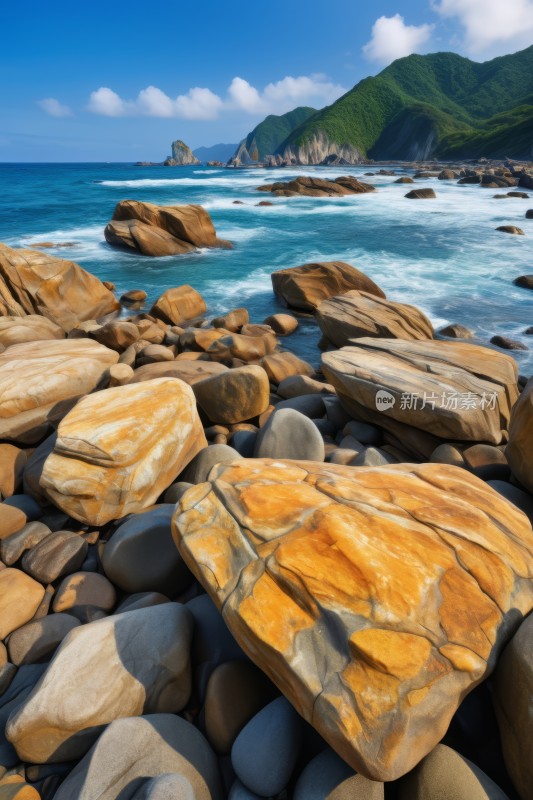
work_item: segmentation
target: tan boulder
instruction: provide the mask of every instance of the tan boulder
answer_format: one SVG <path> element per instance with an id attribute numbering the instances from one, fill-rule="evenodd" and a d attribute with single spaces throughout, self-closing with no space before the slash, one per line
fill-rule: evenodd
<path id="1" fill-rule="evenodd" d="M 7 568 L 0 571 L 0 639 L 4 639 L 12 632 L 31 620 L 38 608 L 44 596 L 45 590 L 42 585 L 19 569 Z"/>
<path id="2" fill-rule="evenodd" d="M 106 225 L 104 235 L 107 242 L 113 246 L 127 248 L 146 256 L 159 257 L 186 253 L 195 250 L 194 245 L 176 238 L 166 231 L 158 227 L 148 225 L 135 219 L 131 219 L 123 221 L 117 221 L 113 220 Z"/>
<path id="3" fill-rule="evenodd" d="M 260 415 L 268 408 L 270 400 L 269 378 L 262 366 L 248 365 L 238 368 L 228 370 L 194 384 L 194 392 L 198 403 L 212 422 L 226 424 L 238 423 Z"/>
<path id="4" fill-rule="evenodd" d="M 131 383 L 137 383 L 155 378 L 168 377 L 172 377 L 177 378 L 192 386 L 196 383 L 214 375 L 218 375 L 227 371 L 228 367 L 220 363 L 203 360 L 196 360 L 180 359 L 172 362 L 161 362 L 145 365 L 135 370 Z M 184 355 L 196 356 L 200 356 L 200 353 L 189 353 Z"/>
<path id="5" fill-rule="evenodd" d="M 327 298 L 343 294 L 351 290 L 365 291 L 378 297 L 385 297 L 384 293 L 371 279 L 354 267 L 344 262 L 321 262 L 305 264 L 301 266 L 275 271 L 271 276 L 274 293 L 289 307 L 312 312 Z"/>
<path id="6" fill-rule="evenodd" d="M 205 302 L 199 293 L 189 285 L 184 285 L 166 290 L 155 302 L 150 311 L 150 314 L 171 325 L 180 325 L 184 322 L 200 316 L 204 314 L 206 310 L 206 306 Z"/>
<path id="7" fill-rule="evenodd" d="M 315 177 L 301 176 L 289 181 L 270 183 L 257 187 L 258 191 L 270 192 L 275 196 L 300 196 L 323 197 L 366 193 L 375 191 L 375 187 L 359 180 L 353 176 L 342 176 L 332 180 Z"/>
<path id="8" fill-rule="evenodd" d="M 224 336 L 213 342 L 206 351 L 211 359 L 231 364 L 233 359 L 238 359 L 244 362 L 257 361 L 266 355 L 273 352 L 277 346 L 277 339 L 274 333 L 258 336 L 249 336 L 236 333 L 231 333 Z"/>
<path id="9" fill-rule="evenodd" d="M 493 670 L 502 646 L 533 605 L 533 534 L 528 518 L 475 476 L 457 467 L 434 464 L 357 468 L 312 462 L 294 462 L 252 459 L 214 467 L 208 482 L 189 489 L 178 503 L 173 519 L 173 535 L 185 561 L 209 593 L 238 643 L 347 763 L 373 780 L 393 780 L 410 770 L 441 740 L 462 698 Z"/>
<path id="10" fill-rule="evenodd" d="M 153 380 L 104 390 L 85 397 L 60 423 L 54 449 L 45 462 L 40 483 L 54 504 L 76 519 L 99 526 L 130 513 L 139 512 L 153 504 L 195 455 L 207 444 L 197 410 L 193 392 L 185 383 L 174 378 L 159 378 Z"/>
<path id="11" fill-rule="evenodd" d="M 7 443 L 0 443 L 0 497 L 9 497 L 13 495 L 21 483 L 23 472 L 27 462 L 29 453 L 26 451 Z"/>
<path id="12" fill-rule="evenodd" d="M 35 787 L 25 781 L 23 777 L 17 773 L 4 775 L 0 782 L 0 800 L 41 800 L 41 796 Z"/>
<path id="13" fill-rule="evenodd" d="M 68 331 L 77 325 L 79 321 L 99 318 L 120 308 L 119 304 L 112 292 L 108 290 L 100 280 L 73 262 L 61 259 L 39 251 L 20 249 L 14 250 L 0 243 L 0 316 L 10 316 L 41 315 L 58 324 L 63 330 Z"/>
<path id="14" fill-rule="evenodd" d="M 107 368 L 118 361 L 118 353 L 88 339 L 65 339 L 31 342 L 13 345 L 0 355 L 0 438 L 27 441 L 36 441 L 42 437 L 55 414 L 61 415 L 62 404 L 67 408 L 96 387 Z"/>
<path id="15" fill-rule="evenodd" d="M 276 353 L 268 355 L 261 359 L 261 365 L 266 372 L 270 381 L 275 384 L 279 384 L 283 380 L 290 376 L 299 375 L 311 376 L 314 372 L 313 367 L 307 362 L 288 351 L 280 353 Z"/>
<path id="16" fill-rule="evenodd" d="M 190 350 L 199 352 L 203 352 L 207 351 L 211 344 L 226 335 L 228 331 L 221 328 L 201 328 L 189 327 L 179 336 L 179 346 L 185 351 Z"/>
<path id="17" fill-rule="evenodd" d="M 340 296 L 330 298 L 321 303 L 316 312 L 316 318 L 321 331 L 329 341 L 338 347 L 348 344 L 350 340 L 365 337 L 374 337 L 408 339 L 432 339 L 434 335 L 433 327 L 425 315 L 415 306 L 393 302 L 362 291 L 352 290 Z"/>
<path id="18" fill-rule="evenodd" d="M 530 380 L 521 394 L 512 411 L 509 433 L 509 441 L 505 453 L 509 465 L 513 473 L 523 486 L 533 493 L 533 463 L 532 459 L 533 447 L 533 380 Z"/>
<path id="19" fill-rule="evenodd" d="M 467 441 L 499 444 L 506 437 L 511 409 L 518 396 L 516 362 L 510 356 L 470 343 L 428 340 L 412 341 L 393 339 L 362 338 L 352 345 L 322 355 L 322 366 L 325 377 L 335 388 L 343 406 L 354 418 L 377 424 L 401 439 L 402 425 L 450 441 Z M 433 449 L 440 443 L 434 440 Z"/>
<path id="20" fill-rule="evenodd" d="M 284 313 L 278 313 L 268 317 L 264 322 L 265 324 L 270 326 L 274 331 L 278 335 L 284 336 L 292 334 L 297 329 L 299 324 L 297 319 L 293 315 Z"/>
<path id="21" fill-rule="evenodd" d="M 231 332 L 239 332 L 243 325 L 249 324 L 249 314 L 246 308 L 242 307 L 228 311 L 225 315 L 214 318 L 212 322 L 213 327 L 218 328 L 223 328 Z"/>
<path id="22" fill-rule="evenodd" d="M 62 339 L 66 336 L 63 329 L 53 321 L 41 316 L 30 314 L 23 317 L 0 317 L 0 344 L 6 347 L 16 344 L 39 340 Z"/>
<path id="23" fill-rule="evenodd" d="M 91 338 L 97 341 L 110 349 L 122 352 L 141 337 L 138 327 L 134 323 L 124 320 L 113 320 L 94 330 L 89 334 Z"/>

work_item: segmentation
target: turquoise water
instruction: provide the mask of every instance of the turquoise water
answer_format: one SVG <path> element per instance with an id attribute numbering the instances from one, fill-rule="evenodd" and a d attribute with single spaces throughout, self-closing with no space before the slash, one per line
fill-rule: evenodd
<path id="1" fill-rule="evenodd" d="M 244 304 L 255 322 L 281 308 L 272 294 L 270 274 L 275 270 L 317 260 L 344 260 L 360 268 L 382 287 L 390 299 L 413 303 L 425 311 L 436 327 L 452 321 L 473 327 L 479 340 L 486 342 L 495 334 L 507 335 L 531 346 L 532 351 L 514 354 L 523 373 L 533 374 L 533 338 L 523 334 L 533 322 L 533 292 L 513 286 L 512 281 L 517 275 L 533 273 L 533 221 L 524 219 L 526 210 L 533 207 L 533 198 L 497 200 L 492 196 L 500 191 L 429 179 L 416 182 L 422 186 L 434 186 L 437 200 L 411 201 L 403 197 L 411 187 L 394 183 L 395 177 L 377 176 L 365 179 L 379 188 L 377 193 L 334 199 L 300 198 L 272 198 L 273 207 L 258 207 L 254 204 L 271 197 L 255 190 L 261 184 L 305 174 L 333 177 L 350 172 L 360 177 L 371 168 L 302 168 L 271 170 L 233 170 L 197 167 L 174 168 L 152 167 L 140 168 L 127 164 L 0 164 L 0 240 L 13 247 L 28 246 L 35 241 L 75 242 L 75 246 L 50 252 L 74 260 L 103 279 L 113 280 L 119 292 L 138 287 L 147 290 L 150 302 L 167 287 L 189 282 L 204 296 L 211 314 Z M 200 203 L 210 212 L 219 236 L 232 240 L 235 250 L 205 250 L 191 255 L 151 259 L 118 251 L 107 246 L 102 232 L 117 202 L 125 197 L 162 204 Z M 318 333 L 313 322 L 304 319 L 298 332 L 284 343 L 316 364 Z M 514 224 L 526 230 L 526 237 L 512 236 L 494 231 L 501 224 Z M 398 168 L 398 175 L 409 172 Z"/>

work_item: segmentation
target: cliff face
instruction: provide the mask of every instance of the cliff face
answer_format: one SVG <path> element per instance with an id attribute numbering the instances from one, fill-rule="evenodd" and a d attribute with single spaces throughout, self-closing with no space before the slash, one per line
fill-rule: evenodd
<path id="1" fill-rule="evenodd" d="M 329 163 L 337 161 L 348 164 L 358 164 L 365 159 L 360 149 L 348 144 L 340 144 L 331 140 L 325 132 L 319 131 L 309 138 L 305 143 L 282 145 L 278 152 L 284 162 L 306 165 Z"/>
<path id="2" fill-rule="evenodd" d="M 191 149 L 181 140 L 177 140 L 172 143 L 172 155 L 165 160 L 164 164 L 167 166 L 174 166 L 197 165 L 201 163 L 194 155 Z"/>

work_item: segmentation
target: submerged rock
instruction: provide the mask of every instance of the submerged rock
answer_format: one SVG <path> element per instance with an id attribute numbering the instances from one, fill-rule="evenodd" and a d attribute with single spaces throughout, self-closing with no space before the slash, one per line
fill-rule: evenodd
<path id="1" fill-rule="evenodd" d="M 533 533 L 527 518 L 481 481 L 462 469 L 438 464 L 402 465 L 366 469 L 313 463 L 255 459 L 220 466 L 211 473 L 210 482 L 188 490 L 176 508 L 172 529 L 181 554 L 222 612 L 224 620 L 243 649 L 274 682 L 295 707 L 354 769 L 375 780 L 392 780 L 408 771 L 438 743 L 463 697 L 491 672 L 503 644 L 533 605 Z"/>

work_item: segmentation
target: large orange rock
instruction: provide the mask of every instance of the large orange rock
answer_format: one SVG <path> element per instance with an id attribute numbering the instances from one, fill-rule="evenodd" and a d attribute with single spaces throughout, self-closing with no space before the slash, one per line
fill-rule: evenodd
<path id="1" fill-rule="evenodd" d="M 492 671 L 502 646 L 533 607 L 533 534 L 528 518 L 475 476 L 459 468 L 440 464 L 398 465 L 376 468 L 355 468 L 319 463 L 254 459 L 214 466 L 209 481 L 189 489 L 178 503 L 173 519 L 173 534 L 183 558 L 214 600 L 233 635 L 252 660 L 272 679 L 300 713 L 354 769 L 375 780 L 392 780 L 407 772 L 439 742 L 462 698 Z"/>
<path id="2" fill-rule="evenodd" d="M 0 439 L 20 440 L 30 442 L 39 440 L 46 432 L 51 415 L 61 415 L 61 405 L 67 406 L 96 387 L 107 368 L 118 361 L 117 353 L 92 340 L 81 338 L 30 342 L 13 345 L 0 355 Z"/>
<path id="3" fill-rule="evenodd" d="M 215 228 L 207 211 L 198 205 L 157 206 L 151 203 L 132 200 L 124 200 L 117 203 L 112 220 L 106 227 L 104 233 L 106 240 L 112 245 L 135 249 L 147 256 L 162 256 L 185 252 L 202 247 L 231 247 L 230 243 L 217 238 Z"/>
<path id="4" fill-rule="evenodd" d="M 414 341 L 395 339 L 361 338 L 349 346 L 322 355 L 322 366 L 325 377 L 335 388 L 342 404 L 355 418 L 380 425 L 402 439 L 402 426 L 450 441 L 472 441 L 498 444 L 507 437 L 511 409 L 518 396 L 516 363 L 512 357 L 481 346 L 461 342 L 426 340 Z"/>
<path id="5" fill-rule="evenodd" d="M 132 378 L 130 382 L 135 383 L 161 377 L 175 377 L 191 385 L 208 378 L 228 371 L 228 367 L 220 363 L 203 360 L 197 360 L 193 361 L 185 360 L 177 360 L 170 362 L 157 362 L 145 365 L 135 370 Z"/>
<path id="6" fill-rule="evenodd" d="M 509 442 L 505 454 L 513 473 L 528 490 L 533 493 L 533 380 L 530 380 L 522 392 L 518 401 L 512 410 L 509 434 Z"/>
<path id="7" fill-rule="evenodd" d="M 362 291 L 352 290 L 343 295 L 330 298 L 321 303 L 316 312 L 316 319 L 321 330 L 328 340 L 338 347 L 348 344 L 351 339 L 366 337 L 375 337 L 409 339 L 432 339 L 434 334 L 433 326 L 424 314 L 414 306 L 393 302 Z"/>
<path id="8" fill-rule="evenodd" d="M 274 293 L 289 307 L 312 312 L 327 298 L 343 294 L 351 290 L 365 291 L 378 297 L 385 297 L 384 293 L 371 279 L 354 267 L 344 262 L 318 262 L 281 270 L 274 272 L 271 276 Z"/>
<path id="9" fill-rule="evenodd" d="M 165 291 L 162 295 L 158 297 L 151 309 L 150 314 L 168 324 L 173 325 L 179 325 L 186 321 L 205 314 L 206 306 L 205 302 L 201 296 L 195 289 L 188 285 L 182 285 L 182 286 L 171 288 Z"/>
<path id="10" fill-rule="evenodd" d="M 53 502 L 71 516 L 90 525 L 101 525 L 130 513 L 138 512 L 152 505 L 191 460 L 207 443 L 197 411 L 194 394 L 188 385 L 176 378 L 158 378 L 153 380 L 112 388 L 87 396 L 61 421 L 54 449 L 45 462 L 40 483 Z"/>
<path id="11" fill-rule="evenodd" d="M 269 379 L 264 369 L 256 365 L 247 365 L 242 367 L 228 370 L 198 382 L 194 383 L 194 392 L 198 403 L 213 423 L 227 424 L 238 423 L 259 416 L 268 408 L 270 400 L 270 390 Z"/>
<path id="12" fill-rule="evenodd" d="M 13 316 L 0 317 L 0 343 L 6 347 L 16 344 L 38 340 L 42 340 L 61 339 L 65 337 L 65 333 L 61 327 L 45 317 L 37 315 L 28 315 L 23 317 Z"/>
<path id="13" fill-rule="evenodd" d="M 112 292 L 108 290 L 100 280 L 74 263 L 39 251 L 22 249 L 16 250 L 0 243 L 0 316 L 21 316 L 39 314 L 58 324 L 63 330 L 68 331 L 75 327 L 80 321 L 98 318 L 121 308 Z"/>

